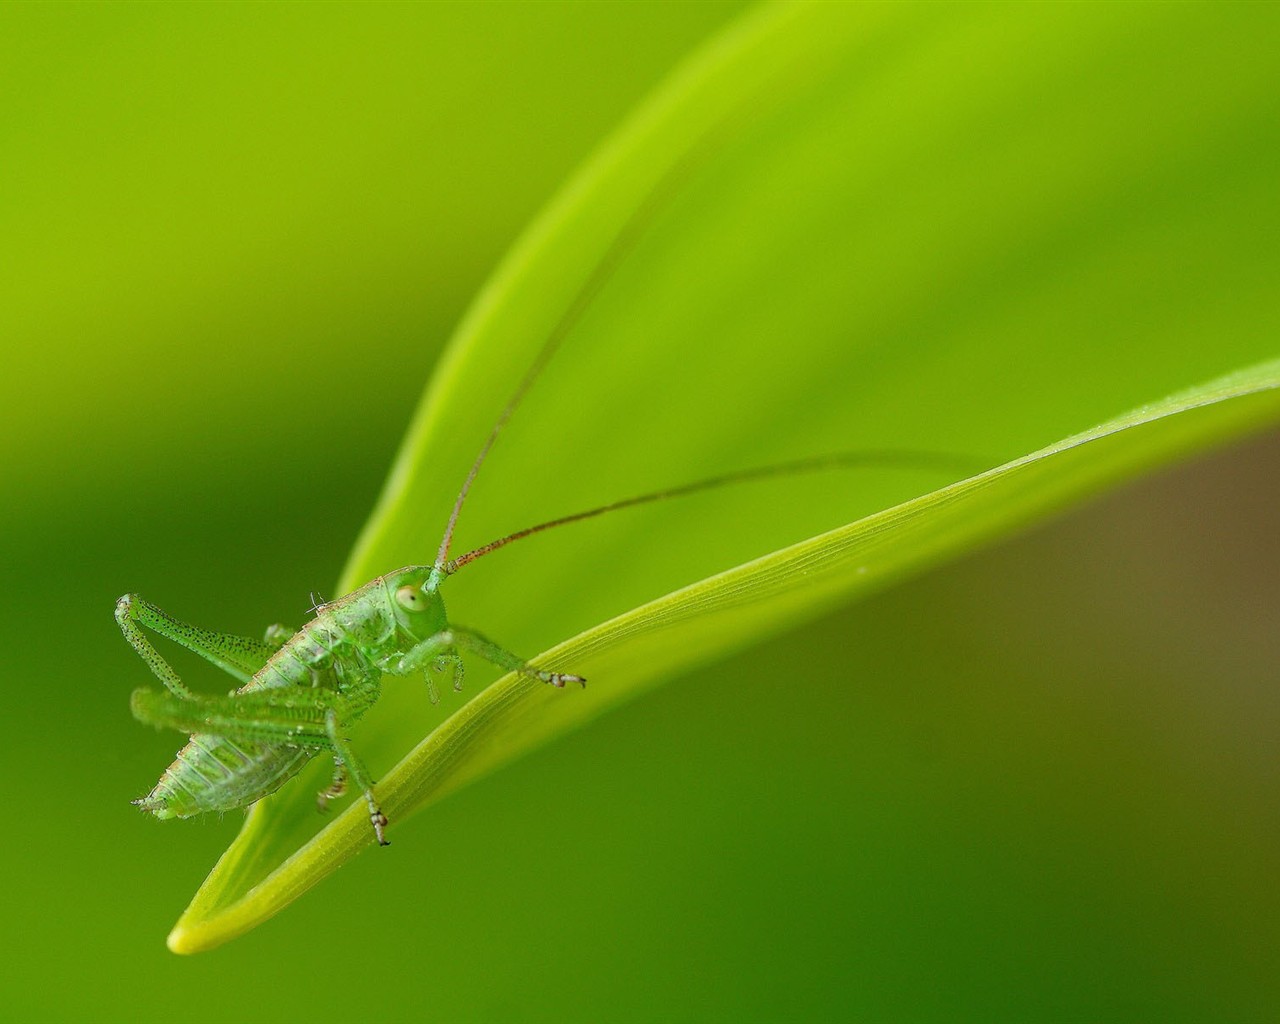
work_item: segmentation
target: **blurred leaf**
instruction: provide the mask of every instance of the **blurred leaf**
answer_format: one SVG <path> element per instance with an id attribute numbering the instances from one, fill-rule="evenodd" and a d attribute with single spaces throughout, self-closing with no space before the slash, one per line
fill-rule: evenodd
<path id="1" fill-rule="evenodd" d="M 435 725 L 416 684 L 391 688 L 355 737 L 382 780 L 378 793 L 395 829 L 416 809 L 661 679 L 775 633 L 844 599 L 963 550 L 1102 485 L 1276 417 L 1277 248 L 1275 69 L 1260 23 L 1275 21 L 1272 10 L 1165 7 L 935 7 L 823 5 L 764 9 L 745 19 L 678 71 L 563 192 L 482 291 L 435 376 L 378 508 L 340 584 L 343 592 L 396 565 L 430 560 L 459 482 L 492 421 L 545 340 L 578 304 L 561 348 L 489 460 L 462 520 L 457 551 L 552 516 L 645 490 L 790 457 L 853 447 L 941 450 L 1004 465 L 959 483 L 904 468 L 737 488 L 601 520 L 507 550 L 449 581 L 450 614 L 525 652 L 571 635 L 544 660 L 591 677 L 587 692 L 559 693 L 506 676 Z M 205 950 L 264 921 L 370 842 L 365 812 L 355 804 L 322 829 L 311 796 L 328 767 L 322 764 L 259 805 L 172 933 L 174 950 Z M 396 756 L 431 733 L 390 772 Z"/>

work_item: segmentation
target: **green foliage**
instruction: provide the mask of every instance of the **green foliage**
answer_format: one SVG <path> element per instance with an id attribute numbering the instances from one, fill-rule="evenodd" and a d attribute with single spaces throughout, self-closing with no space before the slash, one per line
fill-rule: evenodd
<path id="1" fill-rule="evenodd" d="M 400 695 L 360 735 L 361 748 L 385 774 L 380 799 L 393 822 L 656 681 L 763 638 L 854 594 L 946 557 L 1152 463 L 1276 417 L 1277 363 L 1193 387 L 1194 382 L 1274 354 L 1274 308 L 1253 243 L 1275 211 L 1270 178 L 1235 122 L 1253 115 L 1273 69 L 1244 22 L 1218 23 L 1203 10 L 1162 10 L 1155 23 L 1189 49 L 1147 47 L 1153 12 L 1136 9 L 875 9 L 825 6 L 757 12 L 683 68 L 581 173 L 515 249 L 459 330 L 410 433 L 385 495 L 339 587 L 344 592 L 391 566 L 427 558 L 458 481 L 517 378 L 638 209 L 641 229 L 495 451 L 464 518 L 462 549 L 531 522 L 656 486 L 796 455 L 852 447 L 908 447 L 965 454 L 1001 467 L 959 483 L 903 470 L 730 491 L 578 528 L 580 536 L 539 539 L 466 570 L 446 593 L 452 616 L 527 650 L 576 632 L 546 658 L 593 680 L 587 694 L 559 694 L 507 676 L 456 710 L 391 771 L 392 763 L 428 730 Z M 370 842 L 359 806 L 321 829 L 308 780 L 260 803 L 170 939 L 183 952 L 212 946 L 270 916 Z M 990 45 L 981 76 L 970 69 L 973 42 L 994 33 L 1009 45 Z M 671 201 L 646 206 L 667 180 Z M 1207 177 L 1231 190 L 1204 195 Z M 1136 74 L 1162 89 L 1131 88 Z M 1231 75 L 1208 74 L 1230 57 Z"/>
<path id="2" fill-rule="evenodd" d="M 1280 1004 L 1277 829 L 1277 435 L 1148 479 L 1019 538 L 1007 531 L 1074 499 L 1274 419 L 1268 367 L 1278 354 L 1280 14 L 1274 5 L 828 5 L 764 8 L 639 2 L 623 4 L 0 5 L 0 421 L 0 616 L 5 635 L 7 954 L 0 1017 L 17 1020 L 994 1020 L 1271 1020 Z M 127 701 L 148 676 L 110 618 L 117 597 L 134 590 L 190 622 L 243 635 L 304 619 L 311 590 L 328 596 L 361 522 L 369 523 L 339 585 L 431 556 L 462 474 L 511 386 L 614 234 L 661 177 L 676 180 L 500 441 L 461 520 L 458 550 L 559 513 L 701 476 L 839 448 L 939 448 L 992 467 L 981 481 L 889 468 L 748 486 L 554 531 L 475 563 L 448 582 L 448 613 L 522 653 L 583 660 L 587 691 L 527 692 L 472 664 L 465 692 L 432 709 L 416 680 L 397 681 L 352 738 L 399 802 L 390 849 L 355 858 L 279 916 L 204 956 L 173 957 L 160 939 L 222 852 L 232 848 L 183 921 L 185 947 L 207 946 L 263 919 L 367 841 L 367 830 L 313 811 L 311 778 L 257 810 L 239 841 L 240 813 L 158 823 L 133 809 L 184 738 L 138 726 Z M 228 681 L 181 650 L 167 652 L 194 690 L 225 693 Z M 433 381 L 374 518 L 368 509 L 427 379 Z M 1128 409 L 1146 425 L 1047 454 Z"/>

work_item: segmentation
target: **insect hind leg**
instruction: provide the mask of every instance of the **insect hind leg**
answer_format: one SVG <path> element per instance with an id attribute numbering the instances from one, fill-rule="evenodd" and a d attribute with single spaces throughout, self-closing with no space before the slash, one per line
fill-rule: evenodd
<path id="1" fill-rule="evenodd" d="M 182 698 L 170 693 L 142 688 L 133 692 L 130 709 L 141 722 L 190 734 L 206 734 L 236 741 L 264 742 L 317 750 L 331 750 L 332 746 L 324 720 L 330 705 L 318 691 L 280 691 L 264 690 L 221 697 L 198 695 Z"/>
<path id="2" fill-rule="evenodd" d="M 227 697 L 194 696 L 188 700 L 167 692 L 141 689 L 134 692 L 131 703 L 134 716 L 147 723 L 174 728 L 190 734 L 205 734 L 231 740 L 259 741 L 332 752 L 335 758 L 335 784 L 339 766 L 363 790 L 376 840 L 382 846 L 390 845 L 384 834 L 389 820 L 380 808 L 373 791 L 374 784 L 364 764 L 353 751 L 345 735 L 350 711 L 346 700 L 332 691 L 295 689 L 243 692 Z"/>
<path id="3" fill-rule="evenodd" d="M 177 697 L 189 700 L 195 696 L 164 657 L 160 655 L 145 634 L 144 628 L 181 645 L 245 683 L 264 666 L 276 649 L 270 644 L 244 637 L 207 630 L 182 622 L 135 594 L 127 594 L 116 601 L 115 618 L 126 639 L 166 688 Z"/>

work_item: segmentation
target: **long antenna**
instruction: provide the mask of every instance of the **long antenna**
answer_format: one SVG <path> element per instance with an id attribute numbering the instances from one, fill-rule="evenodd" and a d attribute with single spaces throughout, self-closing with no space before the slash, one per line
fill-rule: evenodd
<path id="1" fill-rule="evenodd" d="M 577 322 L 645 228 L 697 165 L 710 155 L 712 142 L 724 133 L 716 132 L 699 139 L 642 199 L 615 236 L 570 305 L 548 335 L 540 350 L 500 414 L 470 469 L 452 509 L 439 549 L 435 566 L 445 566 L 459 514 L 474 481 L 497 438 L 526 394 Z"/>
<path id="2" fill-rule="evenodd" d="M 676 487 L 648 493 L 551 520 L 523 529 L 488 543 L 450 561 L 440 563 L 446 575 L 451 575 L 464 565 L 520 539 L 554 528 L 634 506 L 685 496 L 701 491 L 773 477 L 812 472 L 880 465 L 946 469 L 972 473 L 981 469 L 974 460 L 942 453 L 904 450 L 868 450 L 834 453 L 811 457 L 719 475 Z"/>

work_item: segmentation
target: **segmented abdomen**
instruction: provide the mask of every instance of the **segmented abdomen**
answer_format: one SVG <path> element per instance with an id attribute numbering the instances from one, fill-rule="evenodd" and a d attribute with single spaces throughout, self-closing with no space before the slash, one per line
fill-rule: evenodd
<path id="1" fill-rule="evenodd" d="M 274 791 L 296 774 L 315 753 L 314 749 L 297 748 L 259 742 L 232 742 L 220 737 L 198 734 L 192 737 L 160 779 L 151 793 L 135 802 L 141 809 L 161 818 L 187 817 L 206 812 L 231 810 L 251 803 Z"/>
<path id="2" fill-rule="evenodd" d="M 381 673 L 373 664 L 372 655 L 394 635 L 395 620 L 381 577 L 328 606 L 290 638 L 238 692 L 244 693 L 297 688 L 343 691 L 348 698 L 348 714 L 358 718 L 377 697 L 377 683 Z M 290 746 L 280 741 L 230 739 L 210 734 L 193 734 L 149 795 L 134 802 L 143 810 L 161 818 L 182 817 L 243 807 L 277 790 L 323 748 Z"/>

